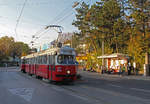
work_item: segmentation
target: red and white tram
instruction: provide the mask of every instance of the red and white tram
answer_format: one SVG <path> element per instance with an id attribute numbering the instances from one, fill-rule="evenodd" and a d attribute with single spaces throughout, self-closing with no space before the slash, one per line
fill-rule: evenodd
<path id="1" fill-rule="evenodd" d="M 76 80 L 76 76 L 77 70 L 76 72 L 75 55 L 75 50 L 73 48 L 67 47 L 63 47 L 59 48 L 57 47 L 55 48 L 51 48 L 42 52 L 35 53 L 27 55 L 28 56 L 21 57 L 21 71 L 27 73 L 31 75 L 36 75 L 36 77 L 40 77 L 42 78 L 49 79 L 51 81 L 61 82 L 62 81 L 74 81 Z"/>

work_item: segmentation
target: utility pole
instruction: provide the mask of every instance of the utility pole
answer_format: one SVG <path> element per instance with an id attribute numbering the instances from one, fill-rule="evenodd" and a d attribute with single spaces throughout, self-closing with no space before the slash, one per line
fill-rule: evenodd
<path id="1" fill-rule="evenodd" d="M 102 57 L 104 54 L 104 37 L 102 40 Z M 104 58 L 102 58 L 102 70 L 104 70 Z"/>

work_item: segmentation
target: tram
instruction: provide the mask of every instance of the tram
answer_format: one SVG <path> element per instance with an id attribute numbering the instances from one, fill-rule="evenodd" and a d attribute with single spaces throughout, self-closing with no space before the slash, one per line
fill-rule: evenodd
<path id="1" fill-rule="evenodd" d="M 58 47 L 48 49 L 44 51 L 30 54 L 26 56 L 21 57 L 21 71 L 30 75 L 36 75 L 36 78 L 43 78 L 47 79 L 51 81 L 59 82 L 64 81 L 72 82 L 76 80 L 76 76 L 77 72 L 76 67 L 75 61 L 76 63 L 75 56 L 75 51 L 74 49 L 67 46 L 63 47 L 60 48 Z"/>

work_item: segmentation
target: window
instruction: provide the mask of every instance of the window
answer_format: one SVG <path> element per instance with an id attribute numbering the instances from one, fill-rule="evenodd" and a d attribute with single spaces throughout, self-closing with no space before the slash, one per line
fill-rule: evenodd
<path id="1" fill-rule="evenodd" d="M 43 55 L 45 56 L 42 56 L 42 64 L 47 64 L 47 55 Z"/>
<path id="2" fill-rule="evenodd" d="M 26 64 L 26 59 L 22 59 L 21 62 L 22 64 Z"/>
<path id="3" fill-rule="evenodd" d="M 35 57 L 35 64 L 38 64 L 38 59 L 39 58 Z"/>
<path id="4" fill-rule="evenodd" d="M 41 60 L 39 55 L 37 58 L 38 65 L 39 64 L 41 64 L 40 60 Z"/>
<path id="5" fill-rule="evenodd" d="M 73 55 L 59 55 L 57 58 L 57 62 L 60 64 L 75 64 L 75 60 Z"/>
<path id="6" fill-rule="evenodd" d="M 55 63 L 55 55 L 49 55 L 48 58 L 49 56 L 48 62 L 50 65 L 54 65 Z"/>
<path id="7" fill-rule="evenodd" d="M 42 64 L 42 56 L 40 56 L 40 58 L 39 63 Z"/>

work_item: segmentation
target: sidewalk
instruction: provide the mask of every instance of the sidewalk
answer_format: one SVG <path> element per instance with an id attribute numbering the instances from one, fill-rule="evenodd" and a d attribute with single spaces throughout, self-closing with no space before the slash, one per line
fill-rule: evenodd
<path id="1" fill-rule="evenodd" d="M 14 67 L 0 67 L 0 72 L 4 72 L 13 71 L 19 71 L 21 69 L 18 67 L 12 66 Z"/>
<path id="2" fill-rule="evenodd" d="M 9 67 L 0 67 L 0 69 L 19 69 L 19 67 L 17 66 L 13 66 Z"/>
<path id="3" fill-rule="evenodd" d="M 149 80 L 150 82 L 150 76 L 145 76 L 135 75 L 131 75 L 127 76 L 129 75 L 124 75 L 110 74 L 101 74 L 96 72 L 92 72 L 80 70 L 78 70 L 78 73 L 82 75 L 80 76 L 86 77 L 99 79 L 102 78 L 114 78 L 127 79 L 140 80 Z"/>

